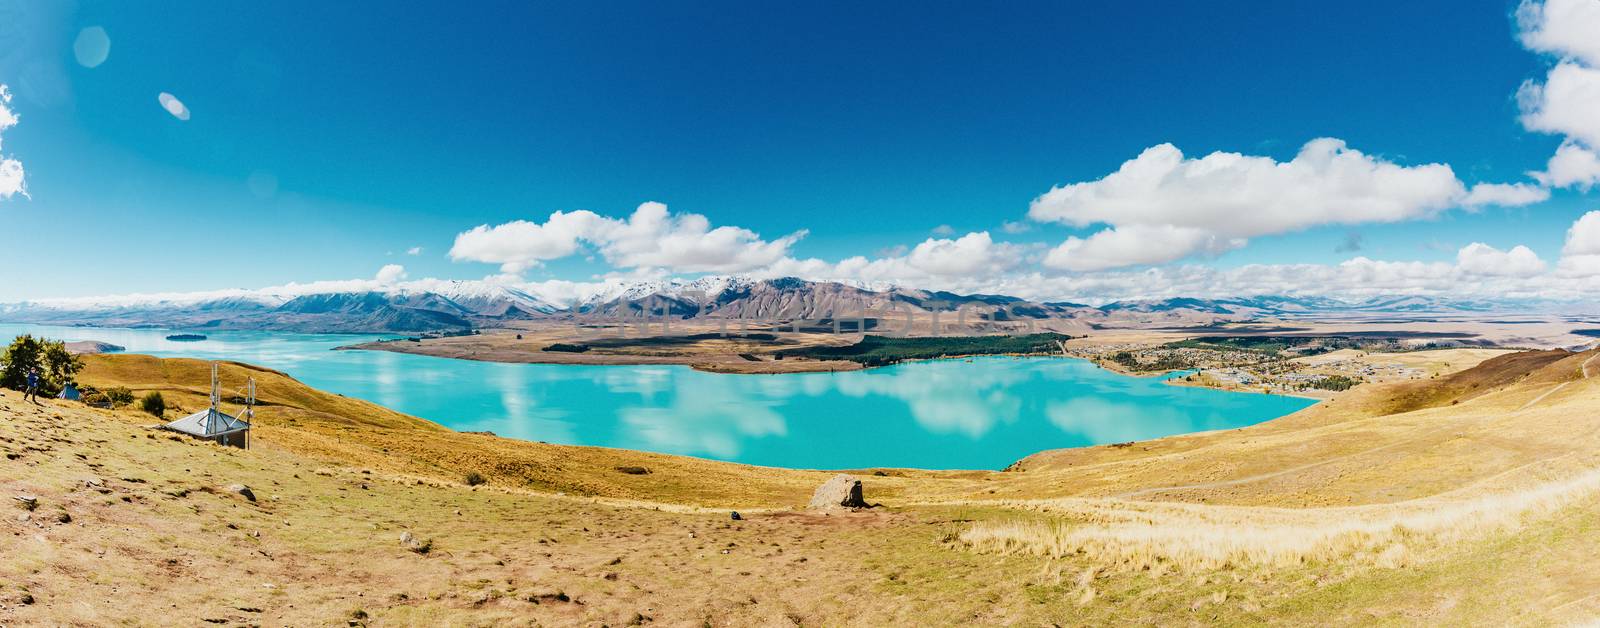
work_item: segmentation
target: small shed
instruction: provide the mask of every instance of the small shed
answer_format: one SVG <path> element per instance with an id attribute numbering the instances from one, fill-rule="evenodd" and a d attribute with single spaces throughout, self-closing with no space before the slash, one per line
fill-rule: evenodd
<path id="1" fill-rule="evenodd" d="M 221 392 L 217 363 L 213 362 L 211 366 L 211 383 L 210 404 L 208 408 L 162 426 L 164 429 L 215 442 L 222 445 L 248 449 L 250 421 L 253 417 L 256 398 L 256 386 L 253 378 L 247 380 L 244 413 L 243 419 L 225 413 L 220 410 Z"/>
<path id="2" fill-rule="evenodd" d="M 248 439 L 250 424 L 246 421 L 222 412 L 215 408 L 208 408 L 164 425 L 163 429 L 179 432 L 195 437 L 216 442 L 222 445 L 248 449 Z"/>

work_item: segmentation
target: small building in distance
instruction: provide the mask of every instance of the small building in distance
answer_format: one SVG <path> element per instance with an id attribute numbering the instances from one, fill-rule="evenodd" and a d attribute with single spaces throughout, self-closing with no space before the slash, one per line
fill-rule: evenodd
<path id="1" fill-rule="evenodd" d="M 162 429 L 183 433 L 193 437 L 212 441 L 222 445 L 247 449 L 249 445 L 249 431 L 251 426 L 248 420 L 253 418 L 253 408 L 255 401 L 255 383 L 253 379 L 248 380 L 246 398 L 243 419 L 222 412 L 219 407 L 221 399 L 217 363 L 212 363 L 212 388 L 210 398 L 210 407 L 175 421 L 162 425 Z"/>
<path id="2" fill-rule="evenodd" d="M 195 437 L 216 442 L 222 445 L 248 449 L 250 424 L 246 421 L 227 414 L 215 408 L 208 408 L 164 425 L 163 429 L 179 432 Z"/>

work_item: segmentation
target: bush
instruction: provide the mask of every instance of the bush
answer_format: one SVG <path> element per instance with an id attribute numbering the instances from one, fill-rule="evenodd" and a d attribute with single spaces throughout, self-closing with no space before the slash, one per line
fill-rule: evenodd
<path id="1" fill-rule="evenodd" d="M 120 406 L 125 406 L 134 402 L 135 398 L 131 390 L 125 387 L 114 387 L 104 391 L 105 398 L 112 404 L 113 408 Z"/>
<path id="2" fill-rule="evenodd" d="M 160 392 L 149 392 L 140 401 L 140 409 L 158 418 L 163 418 L 166 406 L 164 399 Z"/>
<path id="3" fill-rule="evenodd" d="M 554 343 L 545 347 L 541 350 L 548 352 L 558 352 L 581 353 L 589 351 L 589 345 L 578 344 Z"/>
<path id="4" fill-rule="evenodd" d="M 469 486 L 477 486 L 487 483 L 487 479 L 478 472 L 468 472 L 464 478 L 464 482 Z"/>

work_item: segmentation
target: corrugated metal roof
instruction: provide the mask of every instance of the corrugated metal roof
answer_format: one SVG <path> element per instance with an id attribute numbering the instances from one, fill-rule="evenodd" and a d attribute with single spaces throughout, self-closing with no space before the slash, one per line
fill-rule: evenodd
<path id="1" fill-rule="evenodd" d="M 217 410 L 208 408 L 167 424 L 163 428 L 200 437 L 210 437 L 243 430 L 250 428 L 250 423 Z"/>

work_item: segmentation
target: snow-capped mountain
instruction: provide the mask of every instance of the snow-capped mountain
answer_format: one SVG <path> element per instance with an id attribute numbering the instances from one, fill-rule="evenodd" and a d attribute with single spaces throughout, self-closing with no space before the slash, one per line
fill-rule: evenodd
<path id="1" fill-rule="evenodd" d="M 385 284 L 370 281 L 296 284 L 269 289 L 46 300 L 0 305 L 0 321 L 111 326 L 289 330 L 321 332 L 417 332 L 503 326 L 515 321 L 573 316 L 627 317 L 658 316 L 741 319 L 814 320 L 860 316 L 868 313 L 951 311 L 982 321 L 1012 318 L 1070 319 L 1085 325 L 1114 326 L 1129 324 L 1203 324 L 1260 318 L 1338 314 L 1511 311 L 1527 303 L 1453 300 L 1421 296 L 1378 297 L 1352 303 L 1324 297 L 1261 296 L 1217 299 L 1185 298 L 1119 301 L 1095 307 L 1065 301 L 1035 302 L 1004 295 L 960 294 L 895 286 L 871 286 L 790 278 L 758 279 L 742 276 L 712 276 L 689 280 L 677 279 L 639 281 L 614 279 L 593 283 L 515 284 L 495 281 L 423 280 Z"/>

